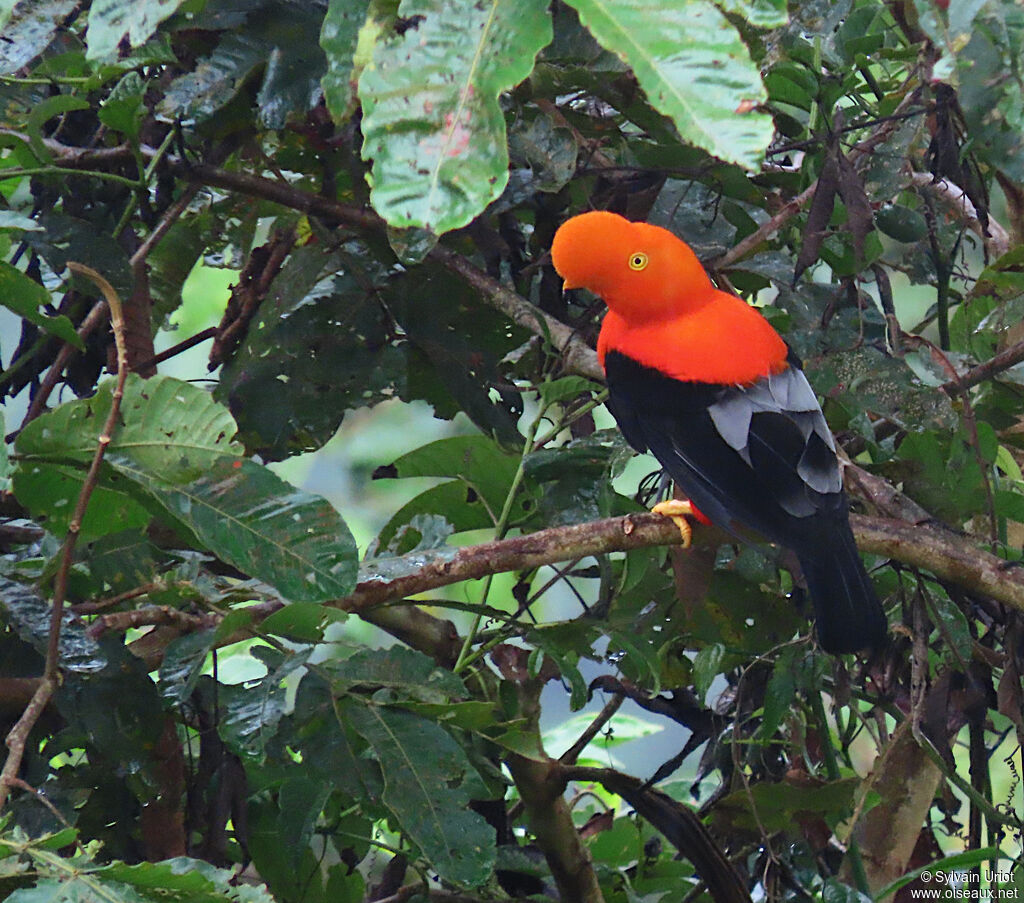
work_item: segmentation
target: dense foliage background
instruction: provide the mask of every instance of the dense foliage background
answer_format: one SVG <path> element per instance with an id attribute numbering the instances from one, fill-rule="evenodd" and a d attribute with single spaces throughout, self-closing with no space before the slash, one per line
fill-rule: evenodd
<path id="1" fill-rule="evenodd" d="M 721 0 L 479 0 L 0 0 L 0 290 L 5 428 L 0 505 L 0 710 L 9 750 L 0 778 L 0 885 L 7 900 L 362 901 L 541 899 L 631 901 L 907 898 L 916 887 L 1020 890 L 1024 650 L 1024 333 L 1024 8 L 1011 0 Z M 871 656 L 826 657 L 815 646 L 784 556 L 698 527 L 694 549 L 680 553 L 676 529 L 633 498 L 652 460 L 634 461 L 608 416 L 593 347 L 601 306 L 562 292 L 547 253 L 556 226 L 587 208 L 610 209 L 667 226 L 688 240 L 723 285 L 757 302 L 802 358 L 845 453 L 855 532 L 891 618 L 890 645 Z M 294 486 L 308 457 L 359 441 L 358 467 L 323 497 Z M 388 502 L 385 516 L 360 508 L 371 471 Z"/>

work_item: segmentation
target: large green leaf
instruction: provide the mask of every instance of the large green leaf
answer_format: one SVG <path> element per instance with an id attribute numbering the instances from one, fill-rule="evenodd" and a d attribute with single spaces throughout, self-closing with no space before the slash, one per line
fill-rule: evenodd
<path id="1" fill-rule="evenodd" d="M 137 47 L 149 39 L 161 22 L 173 14 L 184 0 L 136 0 L 129 4 L 116 0 L 94 0 L 89 12 L 86 55 L 90 59 L 103 60 L 116 59 L 123 39 L 127 38 L 129 46 Z"/>
<path id="2" fill-rule="evenodd" d="M 143 380 L 132 375 L 127 382 L 121 412 L 122 425 L 108 446 L 105 464 L 129 482 L 199 544 L 242 571 L 274 586 L 284 597 L 298 601 L 321 601 L 346 595 L 355 586 L 356 549 L 348 529 L 334 508 L 322 498 L 295 489 L 263 466 L 238 457 L 240 448 L 233 439 L 236 427 L 229 413 L 202 389 L 168 377 Z M 18 438 L 17 450 L 25 457 L 19 470 L 44 481 L 48 472 L 82 478 L 70 465 L 82 465 L 92 457 L 98 430 L 110 409 L 111 385 L 108 380 L 93 398 L 66 404 L 30 424 Z"/>
<path id="3" fill-rule="evenodd" d="M 735 29 L 715 6 L 705 0 L 569 0 L 582 21 L 602 45 L 618 54 L 632 69 L 653 106 L 673 120 L 682 138 L 723 159 L 751 169 L 758 169 L 773 131 L 771 118 L 753 109 L 767 98 L 759 72 Z"/>
<path id="4" fill-rule="evenodd" d="M 383 801 L 407 835 L 417 844 L 442 879 L 473 887 L 482 885 L 491 873 L 495 857 L 494 834 L 482 817 L 468 808 L 471 785 L 480 783 L 463 750 L 448 733 L 433 722 L 407 712 L 374 705 L 349 704 L 344 706 L 345 718 L 372 746 L 384 775 Z"/>
<path id="5" fill-rule="evenodd" d="M 144 380 L 133 374 L 127 380 L 120 410 L 121 424 L 107 447 L 107 452 L 128 456 L 143 468 L 159 472 L 165 479 L 187 482 L 199 476 L 220 456 L 240 454 L 242 449 L 234 439 L 236 427 L 230 413 L 201 388 L 167 376 Z M 28 460 L 87 463 L 95 451 L 99 431 L 110 409 L 113 381 L 109 380 L 100 386 L 94 397 L 63 405 L 30 423 L 18 436 L 16 450 Z"/>
<path id="6" fill-rule="evenodd" d="M 211 463 L 203 476 L 188 484 L 178 484 L 159 472 L 143 468 L 129 455 L 109 455 L 112 466 L 143 488 L 180 525 L 188 530 L 200 543 L 224 561 L 270 584 L 287 599 L 298 601 L 324 601 L 347 596 L 355 586 L 357 567 L 355 543 L 342 519 L 325 499 L 292 487 L 267 468 L 249 460 L 225 456 Z"/>
<path id="7" fill-rule="evenodd" d="M 108 903 L 263 903 L 274 903 L 263 884 L 236 886 L 233 871 L 217 868 L 202 860 L 180 857 L 156 863 L 146 862 L 131 865 L 118 861 L 103 863 L 92 860 L 89 846 L 74 845 L 75 855 L 61 858 L 56 849 L 74 844 L 74 832 L 69 830 L 58 835 L 27 841 L 17 834 L 5 841 L 3 851 L 8 858 L 17 855 L 24 864 L 24 870 L 11 863 L 12 873 L 23 872 L 33 875 L 34 885 L 15 890 L 5 899 L 13 903 L 56 903 L 89 903 L 102 900 Z"/>
<path id="8" fill-rule="evenodd" d="M 358 84 L 363 108 L 363 158 L 373 161 L 372 206 L 394 227 L 420 227 L 439 234 L 465 225 L 501 194 L 508 180 L 507 140 L 499 96 L 525 78 L 532 69 L 535 56 L 552 38 L 548 4 L 542 0 L 495 0 L 474 4 L 456 4 L 446 0 L 403 0 L 398 12 L 409 25 L 404 33 L 378 45 Z"/>

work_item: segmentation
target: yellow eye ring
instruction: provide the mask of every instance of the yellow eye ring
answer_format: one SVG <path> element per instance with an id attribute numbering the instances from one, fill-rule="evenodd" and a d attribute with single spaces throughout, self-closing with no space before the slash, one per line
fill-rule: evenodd
<path id="1" fill-rule="evenodd" d="M 642 252 L 635 252 L 630 255 L 628 263 L 630 269 L 637 271 L 641 271 L 647 267 L 648 263 L 648 256 Z"/>

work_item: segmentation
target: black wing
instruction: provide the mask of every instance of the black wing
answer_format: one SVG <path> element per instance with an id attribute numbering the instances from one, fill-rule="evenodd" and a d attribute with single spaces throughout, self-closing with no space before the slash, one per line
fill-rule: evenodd
<path id="1" fill-rule="evenodd" d="M 605 358 L 611 409 L 629 443 L 640 451 L 650 450 L 682 489 L 709 519 L 730 530 L 738 522 L 781 544 L 792 546 L 804 531 L 822 529 L 821 519 L 846 518 L 846 505 L 833 440 L 811 387 L 795 362 L 782 373 L 744 387 L 682 382 L 665 376 L 617 352 L 610 352 Z"/>

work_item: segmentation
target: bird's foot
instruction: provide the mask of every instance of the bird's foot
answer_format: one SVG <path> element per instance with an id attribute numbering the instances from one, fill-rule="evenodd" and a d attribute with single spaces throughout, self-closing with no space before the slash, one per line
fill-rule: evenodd
<path id="1" fill-rule="evenodd" d="M 670 499 L 661 502 L 652 507 L 652 512 L 672 519 L 681 533 L 683 541 L 683 548 L 690 548 L 692 537 L 692 527 L 686 517 L 699 517 L 699 513 L 688 500 Z"/>

